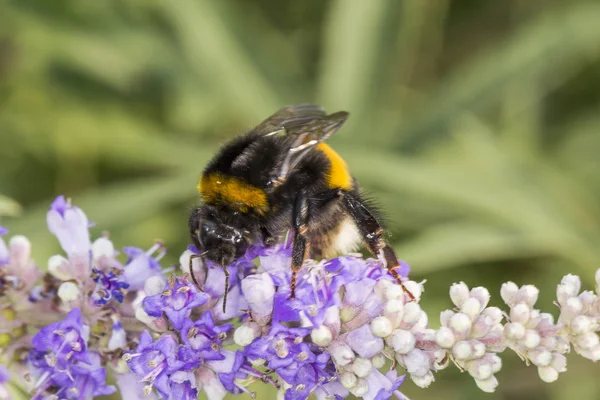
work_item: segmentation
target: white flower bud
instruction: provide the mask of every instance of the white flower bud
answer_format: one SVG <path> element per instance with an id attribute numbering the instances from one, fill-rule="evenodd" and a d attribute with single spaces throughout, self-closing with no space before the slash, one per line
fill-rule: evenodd
<path id="1" fill-rule="evenodd" d="M 581 313 L 583 308 L 583 305 L 581 301 L 578 297 L 571 297 L 569 298 L 568 298 L 564 307 L 563 310 L 568 312 L 574 315 Z"/>
<path id="2" fill-rule="evenodd" d="M 411 375 L 418 376 L 422 376 L 426 375 L 429 371 L 430 367 L 430 361 L 428 356 L 423 350 L 419 349 L 413 349 L 409 352 L 403 356 L 404 365 L 407 371 Z"/>
<path id="3" fill-rule="evenodd" d="M 455 313 L 454 311 L 450 310 L 445 310 L 440 313 L 440 320 L 441 326 L 449 327 L 449 322 L 452 317 Z"/>
<path id="4" fill-rule="evenodd" d="M 422 290 L 422 285 L 414 281 L 410 280 L 403 282 L 403 283 L 407 290 L 413 295 L 417 302 L 420 300 L 423 289 Z"/>
<path id="5" fill-rule="evenodd" d="M 566 365 L 567 361 L 565 356 L 562 354 L 555 354 L 557 353 L 553 354 L 553 358 L 550 366 L 560 373 L 561 372 L 565 372 L 566 370 Z"/>
<path id="6" fill-rule="evenodd" d="M 155 275 L 150 277 L 145 281 L 144 286 L 144 291 L 147 296 L 152 296 L 163 292 L 167 283 L 164 277 L 157 275 Z"/>
<path id="7" fill-rule="evenodd" d="M 558 371 L 550 366 L 546 366 L 548 367 L 538 367 L 538 373 L 541 379 L 546 382 L 549 383 L 553 382 L 557 380 L 559 375 Z"/>
<path id="8" fill-rule="evenodd" d="M 520 302 L 524 302 L 531 307 L 536 303 L 539 295 L 539 289 L 532 285 L 523 285 L 519 290 L 517 296 Z"/>
<path id="9" fill-rule="evenodd" d="M 355 358 L 355 354 L 353 350 L 347 345 L 343 344 L 338 344 L 334 345 L 332 350 L 330 345 L 329 351 L 334 361 L 337 366 L 343 366 L 347 365 L 352 362 Z"/>
<path id="10" fill-rule="evenodd" d="M 372 364 L 369 359 L 361 358 L 360 357 L 355 359 L 351 367 L 353 373 L 360 378 L 364 378 L 368 376 L 371 372 L 372 368 Z"/>
<path id="11" fill-rule="evenodd" d="M 92 247 L 92 252 L 94 259 L 98 259 L 103 256 L 108 257 L 113 257 L 115 253 L 114 245 L 108 238 L 104 237 L 100 237 L 93 242 Z"/>
<path id="12" fill-rule="evenodd" d="M 458 337 L 463 338 L 467 337 L 467 336 L 470 331 L 472 326 L 472 322 L 470 318 L 466 314 L 460 313 L 456 313 L 451 317 L 449 322 L 449 326 L 454 332 Z"/>
<path id="13" fill-rule="evenodd" d="M 549 366 L 552 360 L 552 354 L 550 351 L 546 350 L 537 350 L 528 353 L 528 357 L 531 361 L 534 364 L 539 367 L 542 367 Z"/>
<path id="14" fill-rule="evenodd" d="M 363 379 L 358 379 L 358 380 L 355 386 L 350 390 L 353 395 L 360 398 L 367 394 L 369 387 L 367 381 Z"/>
<path id="15" fill-rule="evenodd" d="M 58 295 L 61 300 L 66 303 L 73 301 L 77 299 L 81 293 L 77 285 L 71 282 L 65 282 L 60 285 L 58 291 Z"/>
<path id="16" fill-rule="evenodd" d="M 600 360 L 600 345 L 596 345 L 591 348 L 586 350 L 585 355 L 583 353 L 582 355 L 587 358 L 595 362 Z"/>
<path id="17" fill-rule="evenodd" d="M 10 239 L 9 244 L 10 252 L 10 256 L 17 264 L 22 265 L 26 264 L 29 259 L 31 252 L 31 243 L 28 238 L 22 235 L 15 235 Z"/>
<path id="18" fill-rule="evenodd" d="M 60 255 L 54 255 L 49 258 L 48 263 L 48 272 L 52 274 L 55 277 L 60 280 L 65 281 L 72 279 L 73 277 L 69 270 L 69 261 L 64 257 Z"/>
<path id="19" fill-rule="evenodd" d="M 492 354 L 491 361 L 492 369 L 493 373 L 496 373 L 500 371 L 502 367 L 502 361 L 500 357 L 494 354 L 493 356 Z"/>
<path id="20" fill-rule="evenodd" d="M 463 313 L 467 315 L 472 319 L 479 314 L 482 309 L 482 305 L 478 299 L 473 297 L 469 297 L 468 299 L 464 301 L 460 307 L 460 311 Z"/>
<path id="21" fill-rule="evenodd" d="M 492 325 L 497 324 L 501 322 L 504 316 L 504 315 L 501 309 L 497 307 L 489 307 L 482 311 L 482 315 L 484 315 L 488 316 L 492 318 Z"/>
<path id="22" fill-rule="evenodd" d="M 322 325 L 318 328 L 316 328 L 311 331 L 311 338 L 313 342 L 317 345 L 323 347 L 327 346 L 331 343 L 332 339 L 332 332 L 326 325 Z"/>
<path id="23" fill-rule="evenodd" d="M 392 323 L 387 317 L 381 316 L 375 318 L 371 323 L 371 330 L 374 335 L 380 337 L 386 337 L 390 335 L 393 330 Z"/>
<path id="24" fill-rule="evenodd" d="M 385 305 L 385 313 L 388 314 L 395 314 L 400 313 L 403 311 L 404 307 L 404 303 L 400 300 L 396 299 L 393 299 L 388 301 Z"/>
<path id="25" fill-rule="evenodd" d="M 594 292 L 590 291 L 585 291 L 581 293 L 578 296 L 581 301 L 585 309 L 585 307 L 589 307 L 593 305 L 597 298 L 596 294 Z"/>
<path id="26" fill-rule="evenodd" d="M 480 358 L 484 356 L 486 351 L 486 346 L 482 343 L 478 341 L 471 341 L 472 346 L 473 358 Z"/>
<path id="27" fill-rule="evenodd" d="M 445 327 L 441 327 L 436 333 L 436 337 L 435 338 L 436 342 L 440 347 L 448 349 L 454 345 L 455 341 L 455 337 L 453 331 L 449 328 Z"/>
<path id="28" fill-rule="evenodd" d="M 597 287 L 600 287 L 600 268 L 596 271 L 595 275 L 595 279 Z M 600 295 L 600 291 L 598 288 L 597 291 Z"/>
<path id="29" fill-rule="evenodd" d="M 519 290 L 518 286 L 513 282 L 507 282 L 502 285 L 500 293 L 503 300 L 506 304 L 511 305 L 513 304 L 513 301 Z"/>
<path id="30" fill-rule="evenodd" d="M 540 342 L 541 342 L 541 338 L 538 332 L 534 330 L 527 330 L 524 337 L 522 341 L 525 347 L 529 349 L 533 349 L 539 346 Z"/>
<path id="31" fill-rule="evenodd" d="M 491 376 L 490 378 L 483 380 L 474 379 L 477 385 L 481 390 L 485 392 L 490 393 L 494 392 L 497 386 L 498 386 L 498 382 L 495 376 Z"/>
<path id="32" fill-rule="evenodd" d="M 421 317 L 421 312 L 422 312 L 421 308 L 418 303 L 414 302 L 410 302 L 412 303 L 407 303 L 404 307 L 404 313 L 402 318 L 402 322 L 407 325 L 411 326 L 418 322 Z"/>
<path id="33" fill-rule="evenodd" d="M 267 316 L 271 314 L 273 310 L 273 305 L 275 290 L 273 281 L 270 275 L 266 272 L 261 274 L 250 275 L 243 279 L 241 283 L 243 293 L 249 306 L 252 311 L 260 316 Z"/>
<path id="34" fill-rule="evenodd" d="M 529 321 L 531 309 L 527 304 L 523 303 L 519 303 L 512 307 L 510 311 L 510 318 L 511 322 L 515 322 L 520 323 L 524 325 Z"/>
<path id="35" fill-rule="evenodd" d="M 415 336 L 411 332 L 404 330 L 399 329 L 394 332 L 391 337 L 391 345 L 397 353 L 406 354 L 414 348 L 416 341 Z"/>
<path id="36" fill-rule="evenodd" d="M 591 322 L 590 318 L 584 315 L 576 315 L 571 322 L 570 327 L 573 334 L 578 335 L 585 333 L 589 331 L 591 327 Z"/>
<path id="37" fill-rule="evenodd" d="M 466 341 L 459 341 L 454 345 L 452 349 L 452 353 L 455 358 L 459 360 L 467 360 L 471 358 L 472 356 L 472 347 L 470 343 Z"/>
<path id="38" fill-rule="evenodd" d="M 590 349 L 595 346 L 599 344 L 599 339 L 597 334 L 593 332 L 588 332 L 576 338 L 576 344 L 582 348 L 585 349 Z"/>
<path id="39" fill-rule="evenodd" d="M 234 342 L 238 345 L 243 347 L 247 346 L 252 343 L 259 333 L 257 327 L 250 326 L 245 324 L 243 324 L 236 329 L 235 329 L 233 337 Z"/>
<path id="40" fill-rule="evenodd" d="M 345 372 L 340 375 L 340 382 L 344 388 L 349 389 L 347 390 L 353 389 L 356 385 L 358 381 L 358 379 L 356 375 L 350 372 Z"/>
<path id="41" fill-rule="evenodd" d="M 569 286 L 571 290 L 572 295 L 575 296 L 578 294 L 581 288 L 581 281 L 578 275 L 568 274 L 562 278 L 561 283 L 563 285 Z"/>
<path id="42" fill-rule="evenodd" d="M 455 283 L 451 286 L 450 291 L 450 297 L 452 301 L 457 307 L 461 307 L 464 302 L 469 298 L 469 287 L 463 282 Z"/>
<path id="43" fill-rule="evenodd" d="M 432 371 L 427 371 L 429 372 L 422 376 L 416 376 L 412 375 L 410 376 L 413 382 L 418 386 L 422 388 L 426 388 L 430 386 L 430 384 L 434 381 L 434 377 Z"/>
<path id="44" fill-rule="evenodd" d="M 525 336 L 526 330 L 524 326 L 521 324 L 516 322 L 514 323 L 507 323 L 504 327 L 504 335 L 507 339 L 512 340 L 520 340 Z"/>
<path id="45" fill-rule="evenodd" d="M 470 297 L 476 298 L 480 303 L 482 308 L 482 310 L 486 308 L 490 300 L 490 294 L 488 290 L 484 287 L 475 287 L 477 288 L 473 288 L 470 292 Z"/>
<path id="46" fill-rule="evenodd" d="M 468 367 L 467 367 L 469 374 L 473 377 L 478 380 L 487 380 L 492 376 L 493 372 L 492 368 L 492 364 L 483 360 L 475 360 L 468 363 Z"/>
<path id="47" fill-rule="evenodd" d="M 380 353 L 371 358 L 371 362 L 373 366 L 373 368 L 378 369 L 383 368 L 386 362 L 386 357 L 382 354 Z"/>
<path id="48" fill-rule="evenodd" d="M 404 291 L 401 286 L 400 286 L 396 284 L 392 284 L 387 287 L 386 292 L 386 298 L 389 300 L 402 299 L 404 292 Z"/>

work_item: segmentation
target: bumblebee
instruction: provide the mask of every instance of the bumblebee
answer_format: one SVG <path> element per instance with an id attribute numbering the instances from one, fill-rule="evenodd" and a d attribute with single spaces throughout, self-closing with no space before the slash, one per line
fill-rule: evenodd
<path id="1" fill-rule="evenodd" d="M 396 270 L 399 265 L 394 251 L 383 238 L 384 229 L 376 216 L 376 211 L 362 195 L 356 180 L 350 173 L 346 163 L 325 141 L 343 125 L 349 114 L 343 111 L 327 115 L 321 107 L 310 104 L 299 104 L 282 108 L 249 132 L 225 144 L 204 170 L 198 185 L 203 205 L 192 211 L 189 220 L 189 230 L 192 242 L 201 252 L 190 257 L 190 273 L 195 284 L 198 285 L 191 267 L 193 257 L 203 257 L 224 268 L 226 275 L 225 296 L 228 291 L 228 272 L 225 267 L 244 254 L 249 245 L 261 241 L 267 245 L 274 244 L 291 230 L 293 234 L 291 290 L 291 298 L 295 296 L 297 274 L 306 258 L 327 258 L 356 249 L 364 243 L 373 255 L 381 258 L 389 272 L 412 299 L 412 294 L 404 287 Z"/>

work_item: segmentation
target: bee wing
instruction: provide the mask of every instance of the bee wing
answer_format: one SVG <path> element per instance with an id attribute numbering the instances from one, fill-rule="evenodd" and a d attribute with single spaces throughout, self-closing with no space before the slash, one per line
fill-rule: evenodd
<path id="1" fill-rule="evenodd" d="M 262 136 L 268 136 L 280 133 L 288 135 L 293 135 L 300 128 L 316 120 L 320 120 L 327 117 L 324 109 L 316 105 L 308 103 L 303 103 L 284 107 L 265 120 L 254 129 L 255 133 Z"/>
<path id="2" fill-rule="evenodd" d="M 285 128 L 287 134 L 292 134 L 296 137 L 286 155 L 278 173 L 273 182 L 275 187 L 281 185 L 287 178 L 301 160 L 307 154 L 319 144 L 335 133 L 343 124 L 350 115 L 346 112 L 337 112 L 333 114 L 318 116 L 306 121 L 302 124 L 295 125 L 292 129 Z"/>

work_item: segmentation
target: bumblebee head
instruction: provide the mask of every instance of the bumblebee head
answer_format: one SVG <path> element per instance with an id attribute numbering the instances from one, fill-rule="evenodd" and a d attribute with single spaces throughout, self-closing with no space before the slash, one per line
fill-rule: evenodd
<path id="1" fill-rule="evenodd" d="M 195 246 L 204 253 L 207 259 L 223 267 L 228 265 L 238 258 L 244 255 L 251 241 L 250 231 L 244 228 L 244 219 L 237 215 L 234 215 L 226 210 L 220 210 L 210 206 L 206 205 L 193 211 L 190 217 L 189 224 L 191 239 Z"/>

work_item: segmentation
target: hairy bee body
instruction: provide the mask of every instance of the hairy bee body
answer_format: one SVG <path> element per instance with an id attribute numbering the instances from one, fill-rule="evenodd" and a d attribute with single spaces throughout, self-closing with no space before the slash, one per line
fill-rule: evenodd
<path id="1" fill-rule="evenodd" d="M 273 172 L 280 169 L 294 138 L 282 136 L 260 136 L 251 132 L 224 145 L 217 156 L 205 168 L 198 187 L 205 206 L 198 209 L 198 217 L 206 219 L 219 219 L 220 223 L 236 227 L 245 232 L 248 242 L 279 240 L 293 228 L 293 210 L 296 197 L 301 192 L 306 195 L 308 208 L 311 215 L 306 236 L 311 244 L 309 254 L 310 258 L 331 257 L 338 253 L 356 250 L 362 241 L 357 226 L 342 208 L 339 190 L 349 191 L 360 197 L 358 185 L 340 156 L 330 147 L 324 143 L 302 159 L 283 184 L 273 190 Z M 218 256 L 211 261 L 219 263 Z M 247 196 L 250 191 L 255 196 Z"/>
<path id="2" fill-rule="evenodd" d="M 393 251 L 383 238 L 383 229 L 371 204 L 361 195 L 357 181 L 352 176 L 345 162 L 331 147 L 324 143 L 347 119 L 348 113 L 342 112 L 327 115 L 322 108 L 308 103 L 283 108 L 248 133 L 225 144 L 205 168 L 198 186 L 203 205 L 193 210 L 189 220 L 189 228 L 192 241 L 201 253 L 197 255 L 224 267 L 243 255 L 250 244 L 262 242 L 268 245 L 279 240 L 289 231 L 293 231 L 291 294 L 293 298 L 296 282 L 296 274 L 301 268 L 305 258 L 329 257 L 354 250 L 361 244 L 366 244 L 371 252 L 382 259 L 393 277 L 403 285 L 395 270 L 398 266 L 398 261 Z"/>

